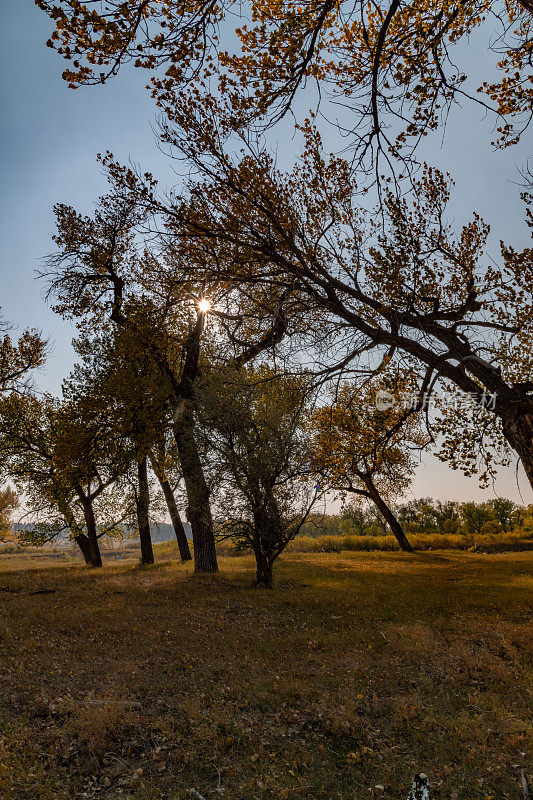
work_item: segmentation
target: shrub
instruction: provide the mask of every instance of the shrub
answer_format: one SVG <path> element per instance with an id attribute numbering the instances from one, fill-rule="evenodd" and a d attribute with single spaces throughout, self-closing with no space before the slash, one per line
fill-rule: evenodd
<path id="1" fill-rule="evenodd" d="M 503 532 L 503 529 L 500 523 L 496 520 L 489 520 L 482 525 L 481 530 L 481 535 L 497 535 Z"/>

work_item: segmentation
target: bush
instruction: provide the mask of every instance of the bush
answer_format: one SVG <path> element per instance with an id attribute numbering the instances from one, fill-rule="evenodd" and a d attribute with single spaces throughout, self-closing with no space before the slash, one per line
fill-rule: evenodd
<path id="1" fill-rule="evenodd" d="M 481 534 L 491 536 L 501 534 L 503 531 L 501 524 L 495 520 L 491 520 L 486 522 L 485 522 L 481 528 Z"/>

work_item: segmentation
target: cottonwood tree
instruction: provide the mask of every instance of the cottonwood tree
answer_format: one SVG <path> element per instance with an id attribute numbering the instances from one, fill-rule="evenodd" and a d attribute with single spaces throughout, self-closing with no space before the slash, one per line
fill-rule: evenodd
<path id="1" fill-rule="evenodd" d="M 396 510 L 397 516 L 407 532 L 420 533 L 458 533 L 461 523 L 458 501 L 435 501 L 429 497 L 410 500 L 399 505 Z"/>
<path id="2" fill-rule="evenodd" d="M 143 233 L 148 211 L 133 195 L 127 199 L 121 195 L 112 193 L 101 200 L 92 218 L 80 215 L 73 208 L 57 206 L 58 234 L 55 239 L 60 252 L 51 258 L 45 274 L 50 283 L 50 296 L 55 299 L 54 309 L 84 325 L 90 321 L 108 319 L 129 334 L 149 354 L 169 387 L 169 400 L 173 423 L 173 432 L 187 495 L 187 513 L 193 532 L 195 571 L 216 571 L 217 565 L 209 489 L 196 439 L 194 401 L 195 383 L 202 369 L 201 362 L 206 350 L 205 333 L 209 307 L 214 308 L 210 316 L 214 317 L 219 295 L 225 292 L 224 284 L 191 281 L 184 264 L 203 262 L 202 248 L 192 251 L 185 237 L 167 247 L 163 238 L 160 253 L 143 248 L 140 253 L 136 238 Z M 224 337 L 231 326 L 238 333 L 229 344 L 226 355 L 234 366 L 240 367 L 277 344 L 285 335 L 285 320 L 282 297 L 274 296 L 275 303 L 261 301 L 248 308 L 246 314 L 235 312 L 235 301 L 226 301 L 234 312 L 217 311 L 220 337 Z M 205 309 L 200 301 L 206 292 L 212 301 Z M 230 295 L 237 293 L 232 285 Z"/>
<path id="3" fill-rule="evenodd" d="M 38 547 L 55 539 L 68 530 L 72 538 L 79 547 L 87 563 L 91 563 L 91 549 L 74 485 L 68 481 L 57 460 L 55 454 L 58 401 L 49 396 L 39 398 L 27 393 L 20 395 L 14 393 L 0 402 L 0 416 L 2 424 L 1 452 L 8 472 L 24 497 L 27 510 L 25 516 L 33 520 L 32 531 L 23 535 L 23 540 Z"/>
<path id="4" fill-rule="evenodd" d="M 196 571 L 217 571 L 217 564 L 208 489 L 195 439 L 193 411 L 191 405 L 193 386 L 199 370 L 200 346 L 206 316 L 193 301 L 190 284 L 176 297 L 150 284 L 150 275 L 157 260 L 149 256 L 139 257 L 135 244 L 136 228 L 144 217 L 135 203 L 122 204 L 110 196 L 102 200 L 93 218 L 86 217 L 65 206 L 57 206 L 58 232 L 56 240 L 60 253 L 52 259 L 52 279 L 51 294 L 58 298 L 55 309 L 64 315 L 76 319 L 83 324 L 90 320 L 107 318 L 133 338 L 146 350 L 169 385 L 174 434 L 184 478 L 188 500 L 188 511 L 193 534 Z M 144 291 L 144 304 L 139 308 L 138 297 Z M 148 268 L 141 275 L 138 280 L 140 263 Z M 159 302 L 148 303 L 148 297 L 155 295 Z"/>
<path id="5" fill-rule="evenodd" d="M 54 461 L 63 480 L 74 489 L 77 501 L 82 510 L 89 543 L 91 566 L 102 567 L 102 560 L 99 545 L 99 539 L 102 533 L 97 523 L 97 513 L 98 503 L 104 499 L 106 493 L 126 471 L 131 460 L 131 454 L 125 452 L 123 447 L 110 423 L 105 409 L 101 408 L 96 397 L 88 397 L 64 401 L 56 412 L 54 435 Z"/>
<path id="6" fill-rule="evenodd" d="M 275 373 L 271 366 L 264 366 L 215 374 L 212 379 L 217 389 L 206 387 L 201 408 L 202 421 L 206 427 L 213 458 L 222 475 L 219 490 L 220 515 L 224 521 L 220 528 L 220 536 L 232 538 L 245 548 L 253 551 L 256 562 L 255 586 L 272 589 L 274 563 L 304 524 L 321 492 L 310 480 L 309 453 L 305 427 L 309 401 L 309 383 L 302 376 L 285 376 Z"/>
<path id="7" fill-rule="evenodd" d="M 476 503 L 471 501 L 460 504 L 460 513 L 464 529 L 467 534 L 473 535 L 482 533 L 485 524 L 495 520 L 495 516 L 491 507 L 485 503 Z"/>
<path id="8" fill-rule="evenodd" d="M 421 378 L 429 368 L 437 378 L 432 388 L 452 387 L 469 398 L 492 423 L 495 444 L 502 441 L 517 453 L 533 486 L 533 386 L 527 358 L 513 359 L 518 348 L 530 355 L 533 336 L 533 307 L 530 289 L 533 275 L 532 248 L 519 251 L 502 244 L 499 264 L 484 265 L 488 227 L 478 215 L 457 230 L 446 218 L 451 184 L 440 172 L 428 168 L 416 185 L 416 194 L 408 201 L 389 191 L 384 201 L 385 219 L 356 205 L 349 164 L 336 156 L 323 161 L 319 135 L 308 127 L 303 158 L 289 173 L 280 172 L 267 152 L 250 148 L 240 158 L 223 150 L 212 118 L 198 106 L 186 140 L 179 132 L 169 130 L 169 138 L 190 160 L 202 177 L 191 180 L 187 191 L 170 202 L 162 200 L 144 180 L 108 160 L 108 165 L 118 193 L 131 194 L 166 221 L 167 237 L 187 238 L 202 248 L 203 260 L 201 272 L 191 268 L 194 278 L 250 286 L 262 285 L 299 297 L 299 312 L 318 315 L 322 338 L 329 330 L 332 350 L 339 343 L 338 355 L 329 362 L 331 372 L 357 362 L 371 350 L 375 359 L 405 355 L 419 364 Z M 475 430 L 458 432 L 466 448 L 475 438 Z"/>
<path id="9" fill-rule="evenodd" d="M 516 522 L 519 509 L 517 505 L 514 501 L 504 498 L 494 498 L 486 502 L 492 510 L 494 516 L 500 525 L 503 532 L 507 532 L 513 529 Z"/>
<path id="10" fill-rule="evenodd" d="M 401 549 L 410 552 L 412 548 L 390 503 L 408 488 L 416 465 L 414 452 L 426 443 L 417 409 L 402 406 L 402 396 L 412 387 L 406 375 L 384 375 L 359 383 L 345 383 L 331 392 L 330 402 L 314 410 L 310 422 L 313 440 L 313 467 L 328 487 L 343 497 L 351 495 L 373 503 L 389 526 Z M 380 408 L 379 393 L 383 390 L 387 391 L 386 397 L 398 396 L 392 408 Z"/>
<path id="11" fill-rule="evenodd" d="M 106 411 L 108 424 L 123 447 L 125 461 L 130 457 L 135 466 L 136 478 L 130 481 L 134 497 L 143 564 L 153 563 L 153 552 L 150 533 L 148 461 L 151 448 L 165 432 L 170 423 L 168 413 L 170 390 L 168 382 L 163 379 L 150 355 L 132 335 L 129 329 L 107 324 L 102 326 L 98 335 L 82 337 L 75 344 L 75 349 L 81 359 L 63 388 L 69 399 L 86 399 L 89 395 L 93 401 Z"/>
<path id="12" fill-rule="evenodd" d="M 167 507 L 170 514 L 183 560 L 191 560 L 190 551 L 169 478 L 174 468 L 172 458 L 177 459 L 176 447 L 172 450 L 168 440 L 172 426 L 170 384 L 161 373 L 150 354 L 127 327 L 103 324 L 99 334 L 80 338 L 74 343 L 76 352 L 81 358 L 65 386 L 66 395 L 71 398 L 93 396 L 101 407 L 106 409 L 109 424 L 125 448 L 124 458 L 131 457 L 133 463 L 127 475 L 127 487 L 133 494 L 141 546 L 142 563 L 153 563 L 153 553 L 150 530 L 149 505 L 150 487 L 148 464 L 152 466 L 160 484 Z"/>
<path id="13" fill-rule="evenodd" d="M 215 32 L 230 8 L 202 1 L 186 9 L 174 2 L 104 2 L 100 8 L 70 0 L 38 3 L 57 23 L 51 42 L 72 64 L 65 76 L 72 85 L 106 82 L 128 60 L 153 72 L 156 101 L 165 112 L 163 140 L 179 149 L 204 176 L 193 190 L 194 203 L 177 201 L 168 214 L 176 237 L 193 237 L 208 264 L 202 279 L 222 279 L 240 287 L 260 283 L 308 300 L 304 313 L 328 318 L 333 339 L 340 329 L 350 346 L 333 368 L 352 362 L 371 347 L 408 353 L 465 392 L 470 393 L 505 442 L 518 452 L 531 482 L 533 425 L 530 375 L 510 373 L 508 355 L 518 340 L 530 350 L 530 307 L 527 297 L 532 251 L 502 250 L 502 270 L 476 270 L 484 233 L 479 219 L 453 238 L 435 210 L 447 193 L 432 176 L 413 184 L 414 149 L 422 137 L 439 125 L 439 117 L 455 99 L 467 97 L 463 73 L 451 66 L 453 48 L 491 16 L 498 17 L 511 38 L 503 43 L 502 80 L 483 87 L 501 120 L 500 145 L 516 142 L 531 116 L 531 91 L 527 84 L 531 49 L 531 3 L 527 0 L 504 3 L 392 3 L 384 5 L 317 3 L 303 7 L 254 4 L 251 26 L 242 26 L 237 55 L 221 53 Z M 308 122 L 300 122 L 314 153 L 289 176 L 280 176 L 265 152 L 254 152 L 243 133 L 244 156 L 240 163 L 228 159 L 220 145 L 225 137 L 260 119 L 274 121 L 286 113 L 304 82 L 312 77 L 321 88 L 331 87 L 353 113 L 351 132 L 356 164 L 379 183 L 382 214 L 388 226 L 380 239 L 371 225 L 355 225 L 349 207 L 358 188 L 353 182 L 353 162 L 324 158 L 321 144 Z M 415 201 L 413 214 L 401 196 L 402 171 L 410 175 L 416 196 L 428 181 L 430 235 L 421 203 Z M 395 179 L 394 195 L 383 189 L 381 167 L 387 164 Z M 220 103 L 209 93 L 209 77 L 219 80 Z M 190 92 L 182 91 L 184 80 L 197 81 Z M 428 256 L 431 265 L 424 273 L 419 264 Z M 497 398 L 494 408 L 487 409 L 487 395 Z M 140 197 L 150 206 L 150 187 Z M 382 271 L 386 292 L 377 291 Z"/>
<path id="14" fill-rule="evenodd" d="M 179 468 L 175 470 L 178 464 L 178 456 L 169 440 L 168 433 L 160 436 L 151 448 L 149 456 L 152 469 L 160 485 L 176 537 L 182 563 L 192 559 L 187 537 L 175 496 L 174 486 L 182 477 Z"/>

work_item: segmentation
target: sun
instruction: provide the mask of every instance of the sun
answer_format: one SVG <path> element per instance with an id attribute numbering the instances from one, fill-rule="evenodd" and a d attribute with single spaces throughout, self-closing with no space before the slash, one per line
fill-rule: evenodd
<path id="1" fill-rule="evenodd" d="M 206 313 L 211 310 L 211 303 L 208 299 L 204 298 L 199 301 L 198 306 L 199 310 L 203 313 Z"/>

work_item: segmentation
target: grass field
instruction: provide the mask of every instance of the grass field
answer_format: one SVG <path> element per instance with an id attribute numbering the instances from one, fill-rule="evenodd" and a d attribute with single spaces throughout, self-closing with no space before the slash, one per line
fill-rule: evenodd
<path id="1" fill-rule="evenodd" d="M 35 800 L 193 798 L 192 788 L 207 799 L 240 800 L 363 800 L 367 798 L 405 799 L 414 772 L 427 771 L 433 782 L 431 800 L 522 799 L 518 773 L 527 763 L 531 677 L 528 621 L 533 553 L 479 554 L 439 552 L 410 555 L 395 553 L 289 554 L 279 564 L 273 593 L 251 589 L 252 563 L 248 558 L 222 558 L 219 576 L 194 578 L 189 568 L 168 560 L 146 569 L 121 561 L 97 572 L 73 563 L 27 561 L 8 556 L 0 558 L 0 789 L 1 800 Z"/>

